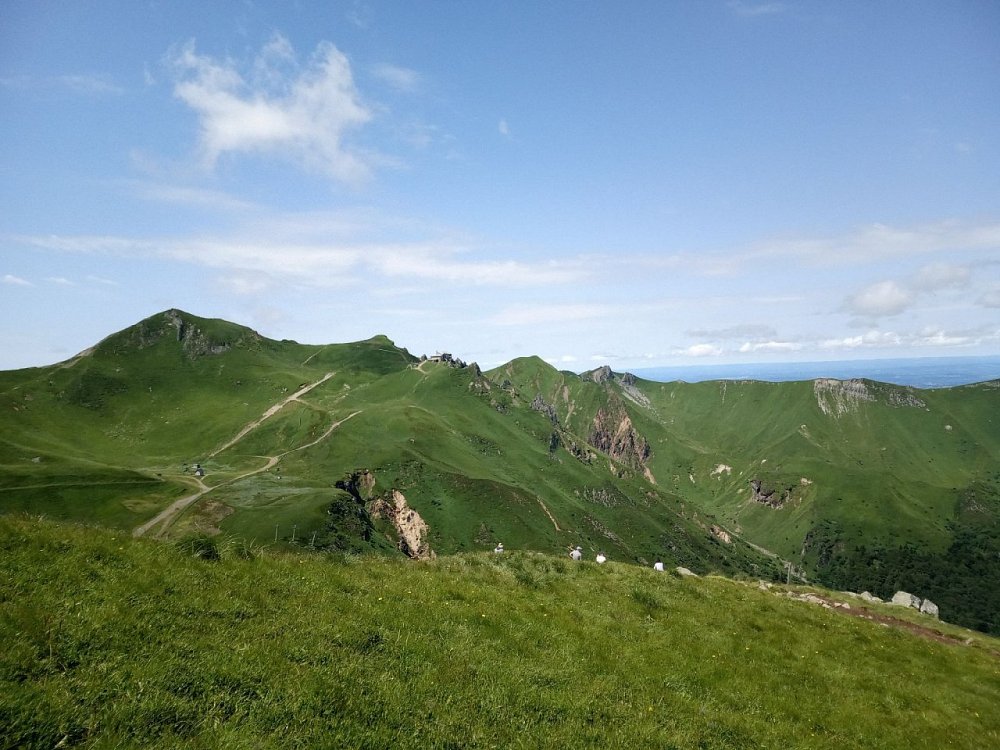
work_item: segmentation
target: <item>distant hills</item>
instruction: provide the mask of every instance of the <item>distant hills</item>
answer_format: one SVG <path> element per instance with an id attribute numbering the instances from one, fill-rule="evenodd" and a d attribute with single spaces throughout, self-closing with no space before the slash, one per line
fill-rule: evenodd
<path id="1" fill-rule="evenodd" d="M 485 373 L 474 363 L 420 359 L 387 338 L 322 346 L 270 340 L 245 327 L 170 309 L 114 334 L 72 360 L 49 367 L 0 372 L 0 509 L 89 521 L 157 538 L 221 533 L 253 544 L 420 557 L 490 549 L 496 544 L 557 554 L 579 544 L 590 557 L 602 549 L 614 560 L 649 564 L 656 558 L 693 569 L 772 579 L 801 576 L 836 588 L 867 589 L 883 598 L 902 588 L 939 603 L 943 619 L 1000 634 L 1000 386 L 997 381 L 946 389 L 922 390 L 865 380 L 838 381 L 658 383 L 602 368 L 581 375 L 557 370 L 537 357 L 520 358 Z"/>

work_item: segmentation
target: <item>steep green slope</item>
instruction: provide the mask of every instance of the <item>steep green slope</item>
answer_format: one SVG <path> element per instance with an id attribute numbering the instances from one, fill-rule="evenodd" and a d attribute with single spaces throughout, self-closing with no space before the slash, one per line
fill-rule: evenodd
<path id="1" fill-rule="evenodd" d="M 4 375 L 0 395 L 11 408 L 0 497 L 0 508 L 23 509 L 63 518 L 91 519 L 160 536 L 195 529 L 229 532 L 253 540 L 357 551 L 402 551 L 414 556 L 491 548 L 500 539 L 509 546 L 558 552 L 578 543 L 591 555 L 601 548 L 613 558 L 650 562 L 657 556 L 699 570 L 743 571 L 766 577 L 781 575 L 778 565 L 743 543 L 720 545 L 698 512 L 633 475 L 626 475 L 585 448 L 585 438 L 564 443 L 550 418 L 483 377 L 477 368 L 419 361 L 384 337 L 351 344 L 320 347 L 270 341 L 245 328 L 169 310 L 109 338 L 68 365 Z M 46 480 L 46 471 L 61 462 L 74 466 Z M 119 472 L 117 484 L 109 484 L 108 472 Z"/>
<path id="2" fill-rule="evenodd" d="M 1000 641 L 912 615 L 910 620 L 891 607 L 825 609 L 748 583 L 719 578 L 688 579 L 612 562 L 602 566 L 529 553 L 462 555 L 423 561 L 255 554 L 236 544 L 154 544 L 119 532 L 0 516 L 0 643 L 0 746 L 24 748 L 498 747 L 847 748 L 986 748 L 1000 744 Z"/>
<path id="3" fill-rule="evenodd" d="M 866 381 L 653 383 L 602 368 L 579 376 L 559 372 L 537 359 L 520 359 L 489 373 L 494 382 L 506 385 L 521 403 L 533 403 L 557 419 L 559 428 L 615 457 L 620 472 L 645 476 L 659 488 L 714 516 L 722 532 L 739 535 L 776 552 L 805 573 L 836 587 L 871 590 L 886 598 L 899 589 L 913 589 L 943 604 L 947 616 L 978 628 L 1000 633 L 1000 593 L 991 582 L 1000 580 L 1000 418 L 1000 388 L 996 382 L 930 392 Z"/>
<path id="4" fill-rule="evenodd" d="M 54 367 L 0 373 L 0 511 L 29 511 L 59 518 L 89 520 L 158 537 L 223 531 L 257 543 L 422 557 L 491 548 L 499 540 L 509 547 L 559 553 L 579 544 L 589 557 L 602 549 L 614 559 L 648 564 L 656 557 L 703 572 L 712 570 L 778 579 L 786 570 L 839 588 L 868 589 L 885 598 L 901 588 L 940 603 L 944 618 L 1000 634 L 1000 514 L 1000 387 L 995 383 L 926 392 L 867 381 L 654 383 L 602 368 L 580 375 L 557 370 L 537 357 L 520 358 L 485 374 L 474 366 L 418 360 L 383 336 L 356 343 L 319 346 L 269 340 L 244 327 L 170 310 L 107 338 L 87 353 Z"/>

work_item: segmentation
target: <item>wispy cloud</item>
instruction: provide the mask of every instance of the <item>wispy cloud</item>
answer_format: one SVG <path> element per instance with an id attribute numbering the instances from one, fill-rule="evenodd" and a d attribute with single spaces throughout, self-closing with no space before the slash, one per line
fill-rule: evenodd
<path id="1" fill-rule="evenodd" d="M 498 124 L 498 131 L 502 137 L 510 137 L 510 128 L 508 123 L 506 119 L 501 119 Z"/>
<path id="2" fill-rule="evenodd" d="M 798 351 L 802 349 L 803 345 L 797 342 L 779 341 L 772 341 L 754 342 L 746 342 L 739 347 L 739 352 L 744 354 L 749 353 L 786 353 Z"/>
<path id="3" fill-rule="evenodd" d="M 30 282 L 20 277 L 10 274 L 6 274 L 2 277 L 2 281 L 4 284 L 27 287 L 34 286 Z"/>
<path id="4" fill-rule="evenodd" d="M 61 286 L 75 286 L 75 283 L 64 277 L 46 277 L 45 280 L 50 283 Z"/>
<path id="5" fill-rule="evenodd" d="M 378 79 L 397 91 L 405 93 L 414 93 L 420 89 L 422 80 L 421 76 L 417 71 L 407 68 L 386 63 L 382 63 L 372 67 L 372 74 Z"/>
<path id="6" fill-rule="evenodd" d="M 0 77 L 0 87 L 11 89 L 29 91 L 61 91 L 89 97 L 108 96 L 117 96 L 125 93 L 125 89 L 116 83 L 108 76 L 101 74 L 91 74 L 81 73 L 42 77 L 38 76 L 23 75 Z"/>
<path id="7" fill-rule="evenodd" d="M 154 183 L 141 181 L 129 180 L 124 183 L 134 194 L 143 199 L 155 202 L 184 205 L 209 209 L 240 212 L 262 209 L 255 204 L 237 198 L 225 192 L 197 187 Z"/>
<path id="8" fill-rule="evenodd" d="M 349 282 L 352 274 L 383 280 L 388 278 L 469 286 L 528 287 L 571 283 L 583 280 L 591 273 L 586 266 L 574 261 L 529 263 L 475 258 L 475 254 L 447 240 L 401 243 L 332 243 L 292 241 L 272 235 L 250 238 L 134 239 L 117 236 L 39 236 L 18 238 L 21 242 L 39 248 L 69 252 L 165 258 L 228 272 L 230 279 L 241 279 L 230 285 L 245 293 L 254 290 L 255 285 L 247 282 L 248 274 L 257 273 L 310 286 L 339 286 Z"/>
<path id="9" fill-rule="evenodd" d="M 723 348 L 715 344 L 705 343 L 700 343 L 689 346 L 685 349 L 675 351 L 675 353 L 684 356 L 698 358 L 713 357 L 717 357 L 723 354 Z"/>
<path id="10" fill-rule="evenodd" d="M 1000 308 L 1000 288 L 994 288 L 983 293 L 977 300 L 977 304 L 990 308 Z"/>
<path id="11" fill-rule="evenodd" d="M 852 314 L 862 317 L 873 318 L 898 315 L 910 306 L 914 299 L 914 294 L 893 280 L 886 280 L 869 285 L 860 291 L 848 297 L 845 303 L 846 310 Z"/>
<path id="12" fill-rule="evenodd" d="M 174 95 L 198 113 L 200 120 L 200 146 L 206 163 L 211 167 L 225 153 L 268 153 L 291 158 L 299 164 L 350 184 L 369 178 L 376 157 L 345 145 L 345 137 L 372 119 L 372 110 L 363 103 L 355 86 L 349 60 L 333 43 L 321 42 L 305 65 L 301 66 L 288 40 L 277 33 L 244 70 L 232 60 L 222 61 L 197 53 L 193 41 L 169 52 L 167 58 L 176 78 Z"/>
<path id="13" fill-rule="evenodd" d="M 729 8 L 738 15 L 746 17 L 777 14 L 785 11 L 789 8 L 784 2 L 751 2 L 744 0 L 731 0 L 727 4 Z"/>
<path id="14" fill-rule="evenodd" d="M 610 306 L 597 304 L 553 304 L 551 305 L 538 305 L 512 306 L 504 309 L 490 319 L 492 324 L 504 326 L 519 326 L 586 321 L 607 316 L 611 310 Z"/>

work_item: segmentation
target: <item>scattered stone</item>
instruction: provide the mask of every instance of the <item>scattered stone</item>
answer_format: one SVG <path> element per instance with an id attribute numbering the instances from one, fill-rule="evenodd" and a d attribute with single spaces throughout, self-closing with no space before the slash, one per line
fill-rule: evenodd
<path id="1" fill-rule="evenodd" d="M 914 608 L 919 610 L 921 606 L 921 599 L 907 592 L 897 591 L 892 598 L 890 603 L 894 605 Z"/>
<path id="2" fill-rule="evenodd" d="M 925 599 L 920 606 L 920 611 L 936 619 L 939 618 L 939 609 L 937 605 L 928 599 Z"/>
<path id="3" fill-rule="evenodd" d="M 681 566 L 677 566 L 675 570 L 677 574 L 683 577 L 699 577 L 690 570 Z"/>

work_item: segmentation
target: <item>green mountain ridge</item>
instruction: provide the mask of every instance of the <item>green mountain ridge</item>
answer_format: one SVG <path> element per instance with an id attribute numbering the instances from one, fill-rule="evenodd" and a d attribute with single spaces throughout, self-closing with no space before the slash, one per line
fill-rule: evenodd
<path id="1" fill-rule="evenodd" d="M 268 339 L 247 328 L 170 309 L 113 335 L 72 360 L 50 367 L 0 373 L 0 511 L 25 511 L 172 537 L 203 531 L 288 547 L 425 556 L 491 549 L 495 544 L 556 554 L 578 544 L 590 555 L 602 549 L 613 559 L 649 565 L 655 557 L 693 569 L 784 580 L 789 570 L 826 585 L 888 596 L 902 588 L 939 603 L 943 617 L 991 633 L 1000 628 L 1000 426 L 1000 382 L 928 391 L 865 381 L 657 383 L 601 368 L 580 375 L 558 370 L 536 357 L 523 357 L 484 373 L 477 366 L 417 358 L 382 335 L 349 344 L 310 345 Z"/>

